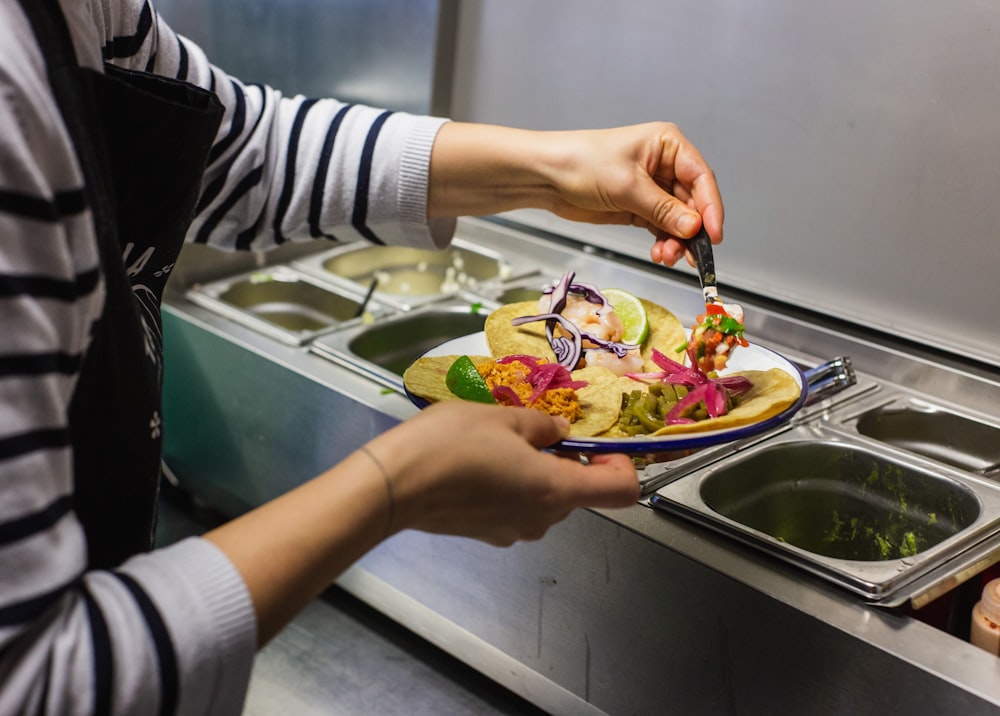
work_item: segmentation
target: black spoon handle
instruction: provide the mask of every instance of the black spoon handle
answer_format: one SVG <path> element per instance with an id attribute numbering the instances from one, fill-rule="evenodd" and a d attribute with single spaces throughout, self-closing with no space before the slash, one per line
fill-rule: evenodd
<path id="1" fill-rule="evenodd" d="M 713 252 L 711 240 L 703 227 L 694 238 L 689 240 L 688 247 L 695 261 L 706 303 L 713 303 L 718 302 L 718 295 Z"/>

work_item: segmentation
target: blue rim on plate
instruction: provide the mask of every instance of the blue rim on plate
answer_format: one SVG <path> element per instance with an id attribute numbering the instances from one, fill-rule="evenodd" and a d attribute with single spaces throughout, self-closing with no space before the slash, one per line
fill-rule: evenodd
<path id="1" fill-rule="evenodd" d="M 707 432 L 631 438 L 570 437 L 559 442 L 551 449 L 585 453 L 617 453 L 640 454 L 694 450 L 743 439 L 765 432 L 786 422 L 803 407 L 808 395 L 807 381 L 802 371 L 796 364 L 779 354 L 756 344 L 751 344 L 734 352 L 729 362 L 729 372 L 748 370 L 765 370 L 776 367 L 792 375 L 800 387 L 800 394 L 796 401 L 780 413 L 753 424 Z M 421 357 L 448 355 L 490 356 L 484 332 L 479 332 L 447 341 L 425 352 Z M 416 407 L 423 409 L 430 404 L 427 400 L 414 395 L 404 388 L 406 395 Z"/>

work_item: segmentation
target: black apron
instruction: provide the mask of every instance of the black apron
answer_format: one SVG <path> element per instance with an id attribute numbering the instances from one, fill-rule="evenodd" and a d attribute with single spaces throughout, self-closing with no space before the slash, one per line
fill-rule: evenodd
<path id="1" fill-rule="evenodd" d="M 89 568 L 108 568 L 152 547 L 161 472 L 162 444 L 162 341 L 160 307 L 163 291 L 180 250 L 194 210 L 207 157 L 222 118 L 222 106 L 215 95 L 182 82 L 107 66 L 104 74 L 78 66 L 57 0 L 21 0 L 46 59 L 50 81 L 85 176 L 88 201 L 97 231 L 105 291 L 104 313 L 95 325 L 71 403 L 69 418 L 74 458 L 74 507 L 87 535 Z"/>

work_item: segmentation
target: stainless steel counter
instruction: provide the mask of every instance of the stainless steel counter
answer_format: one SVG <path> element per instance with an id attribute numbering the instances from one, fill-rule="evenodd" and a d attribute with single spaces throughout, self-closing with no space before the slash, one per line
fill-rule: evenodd
<path id="1" fill-rule="evenodd" d="M 539 707 L 553 713 L 857 713 L 997 713 L 1000 709 L 1000 660 L 900 610 L 877 607 L 724 536 L 639 504 L 620 511 L 577 511 L 540 541 L 499 550 L 471 541 L 412 532 L 401 533 L 369 554 L 338 581 L 341 587 Z M 186 488 L 230 514 L 272 498 L 341 458 L 366 439 L 416 412 L 404 397 L 298 346 L 284 345 L 174 295 L 165 309 L 167 460 Z M 837 355 L 850 355 L 860 376 L 880 383 L 916 386 L 931 399 L 997 422 L 1000 388 L 996 371 L 884 340 L 858 326 L 822 324 L 790 307 L 736 294 L 747 309 L 749 335 L 806 365 Z M 626 286 L 671 308 L 686 323 L 700 310 L 700 292 L 686 275 L 603 254 L 558 237 L 539 237 L 488 222 L 461 222 L 459 234 L 466 239 L 533 257 L 539 265 L 574 269 L 591 283 Z M 959 608 L 968 596 L 967 586 L 950 595 Z M 197 269 L 182 267 L 181 275 L 197 280 Z"/>

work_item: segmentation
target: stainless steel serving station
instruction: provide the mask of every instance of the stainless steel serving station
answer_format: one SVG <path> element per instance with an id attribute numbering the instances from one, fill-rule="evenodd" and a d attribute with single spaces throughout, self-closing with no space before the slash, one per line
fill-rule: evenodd
<path id="1" fill-rule="evenodd" d="M 1000 373 L 995 365 L 957 357 L 890 334 L 722 287 L 746 309 L 747 336 L 807 369 L 828 366 L 825 375 L 853 378 L 815 397 L 789 424 L 735 444 L 642 460 L 643 499 L 625 510 L 579 510 L 537 542 L 497 549 L 469 540 L 405 531 L 375 549 L 338 580 L 346 590 L 538 706 L 556 714 L 771 714 L 1000 713 L 1000 660 L 966 643 L 969 613 L 983 579 L 1000 558 L 1000 482 L 993 481 L 1000 456 Z M 687 325 L 701 310 L 701 295 L 693 275 L 498 218 L 460 220 L 457 247 L 440 267 L 413 256 L 402 279 L 364 246 L 292 246 L 264 256 L 207 254 L 193 246 L 177 269 L 165 307 L 167 464 L 183 488 L 225 513 L 236 514 L 294 487 L 418 410 L 400 391 L 399 368 L 432 344 L 477 330 L 490 308 L 537 290 L 570 268 L 591 284 L 622 287 L 668 307 Z M 909 552 L 873 555 L 837 551 L 838 525 L 826 522 L 831 514 L 857 507 L 862 527 L 883 535 L 900 526 L 917 547 Z M 441 295 L 418 298 L 429 274 Z"/>

